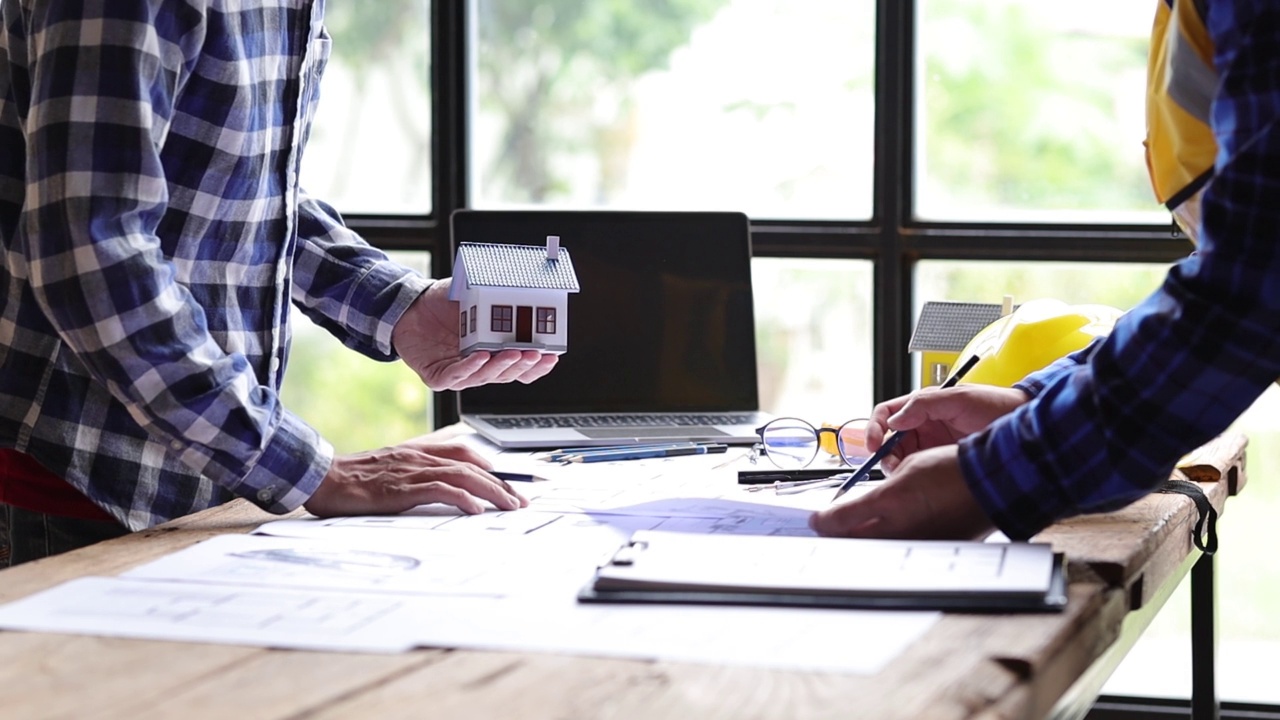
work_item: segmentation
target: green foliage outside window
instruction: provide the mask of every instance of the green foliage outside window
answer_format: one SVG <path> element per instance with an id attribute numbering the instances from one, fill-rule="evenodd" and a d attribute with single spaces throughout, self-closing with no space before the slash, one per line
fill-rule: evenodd
<path id="1" fill-rule="evenodd" d="M 1002 213 L 1019 210 L 1050 211 L 1083 210 L 1140 211 L 1157 209 L 1143 163 L 1141 115 L 1125 112 L 1142 107 L 1148 39 L 1143 28 L 1110 28 L 1098 23 L 1063 30 L 1038 3 L 1009 0 L 931 0 L 921 3 L 922 104 L 923 214 L 941 218 L 954 209 L 972 206 L 995 215 L 980 219 L 999 220 Z"/>
<path id="2" fill-rule="evenodd" d="M 431 394 L 414 372 L 401 362 L 379 363 L 344 347 L 325 332 L 313 326 L 301 315 L 294 315 L 301 326 L 295 338 L 282 396 L 285 406 L 307 421 L 341 453 L 373 449 L 429 432 Z"/>
<path id="3" fill-rule="evenodd" d="M 565 195 L 566 185 L 559 167 L 582 158 L 593 158 L 601 166 L 598 194 L 606 199 L 620 180 L 630 149 L 628 128 L 632 111 L 631 84 L 646 73 L 664 68 L 672 52 L 687 43 L 693 31 L 708 20 L 726 0 L 656 0 L 640 3 L 623 0 L 479 0 L 476 21 L 479 38 L 476 82 L 482 109 L 498 116 L 500 140 L 492 167 L 477 169 L 484 182 L 479 195 L 505 202 L 551 203 Z"/>
<path id="4" fill-rule="evenodd" d="M 285 406 L 318 430 L 341 454 L 377 448 L 429 432 L 433 426 L 431 419 L 431 393 L 409 367 L 398 361 L 387 363 L 373 360 L 345 347 L 325 330 L 313 324 L 298 311 L 292 315 L 293 340 L 282 393 Z M 430 264 L 427 253 L 391 252 L 394 260 L 425 273 Z"/>

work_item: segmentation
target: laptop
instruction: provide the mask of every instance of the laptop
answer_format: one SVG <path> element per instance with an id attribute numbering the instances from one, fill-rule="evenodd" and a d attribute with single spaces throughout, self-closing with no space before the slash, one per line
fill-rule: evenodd
<path id="1" fill-rule="evenodd" d="M 459 242 L 543 245 L 554 235 L 571 257 L 581 290 L 569 296 L 567 349 L 550 375 L 529 384 L 492 384 L 456 393 L 460 418 L 499 447 L 524 449 L 602 446 L 685 441 L 749 444 L 759 440 L 754 430 L 770 419 L 759 408 L 751 266 L 749 218 L 737 212 L 532 211 L 458 210 L 451 215 L 451 239 L 455 253 Z"/>

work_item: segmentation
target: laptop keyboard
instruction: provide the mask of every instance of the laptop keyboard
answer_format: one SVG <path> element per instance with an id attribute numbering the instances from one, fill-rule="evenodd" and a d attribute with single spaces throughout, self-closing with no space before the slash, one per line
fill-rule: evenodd
<path id="1" fill-rule="evenodd" d="M 607 428 L 619 427 L 688 426 L 740 425 L 754 423 L 756 415 L 749 413 L 714 413 L 710 414 L 669 414 L 653 415 L 613 414 L 554 416 L 485 416 L 481 418 L 499 429 L 580 428 L 584 427 Z"/>

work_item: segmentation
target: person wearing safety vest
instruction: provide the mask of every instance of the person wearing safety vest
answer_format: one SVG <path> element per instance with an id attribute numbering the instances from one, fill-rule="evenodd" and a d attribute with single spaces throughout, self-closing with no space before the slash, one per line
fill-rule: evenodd
<path id="1" fill-rule="evenodd" d="M 1163 486 L 1180 458 L 1225 430 L 1280 374 L 1280 3 L 1268 0 L 1159 0 L 1151 47 L 1147 152 L 1155 191 L 1196 245 L 1196 252 L 1172 266 L 1160 288 L 1117 320 L 1109 335 L 1006 388 L 964 382 L 951 389 L 920 391 L 876 405 L 868 429 L 868 447 L 878 449 L 887 430 L 912 430 L 884 462 L 890 480 L 856 499 L 815 513 L 810 524 L 822 535 L 866 537 L 978 537 L 998 529 L 1014 540 L 1026 539 L 1058 519 L 1119 508 Z"/>

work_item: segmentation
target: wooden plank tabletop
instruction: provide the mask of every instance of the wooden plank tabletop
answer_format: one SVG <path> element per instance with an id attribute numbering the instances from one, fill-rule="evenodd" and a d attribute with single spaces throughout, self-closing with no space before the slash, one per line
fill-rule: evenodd
<path id="1" fill-rule="evenodd" d="M 1180 495 L 1152 495 L 1118 512 L 1079 518 L 1054 526 L 1038 537 L 1069 555 L 1069 605 L 1063 613 L 1007 615 L 947 614 L 921 639 L 874 676 L 540 654 L 427 649 L 396 655 L 311 652 L 22 632 L 0 632 L 0 717 L 11 718 L 204 718 L 528 718 L 532 720 L 696 718 L 1039 718 L 1115 640 L 1127 612 L 1153 596 L 1194 551 L 1189 536 L 1196 514 L 1193 502 Z M 0 572 L 0 602 L 10 601 L 82 575 L 113 575 L 218 534 L 248 531 L 272 517 L 241 500 L 228 505 L 92 547 Z M 1217 508 L 1244 486 L 1243 437 L 1220 440 L 1196 477 Z"/>

